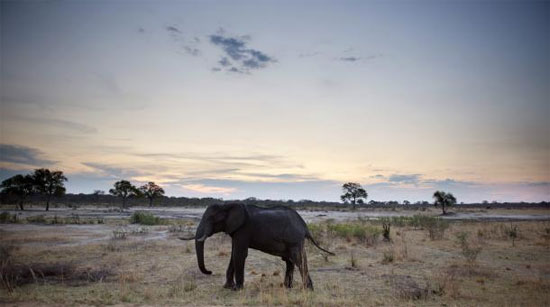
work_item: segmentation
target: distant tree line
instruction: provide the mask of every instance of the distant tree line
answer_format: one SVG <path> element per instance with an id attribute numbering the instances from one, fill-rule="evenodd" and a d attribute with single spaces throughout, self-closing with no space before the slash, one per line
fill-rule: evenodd
<path id="1" fill-rule="evenodd" d="M 116 181 L 108 194 L 100 190 L 95 190 L 89 194 L 67 194 L 64 184 L 67 180 L 62 171 L 51 171 L 42 167 L 27 175 L 19 174 L 5 180 L 0 184 L 0 204 L 15 204 L 20 210 L 24 210 L 26 204 L 45 204 L 45 210 L 49 210 L 51 201 L 55 199 L 58 205 L 75 207 L 85 205 L 110 206 L 120 205 L 121 211 L 131 206 L 143 206 L 145 200 L 147 205 L 151 207 L 155 204 L 171 207 L 204 207 L 214 204 L 222 204 L 226 202 L 233 202 L 238 200 L 226 200 L 209 197 L 204 198 L 168 197 L 164 195 L 164 189 L 153 182 L 149 182 L 141 186 L 137 187 L 127 180 Z M 427 201 L 418 201 L 413 203 L 406 200 L 401 202 L 395 201 L 379 201 L 371 200 L 367 202 L 368 193 L 359 183 L 349 182 L 342 186 L 341 202 L 317 201 L 304 199 L 299 201 L 287 200 L 263 200 L 252 197 L 237 201 L 266 207 L 275 206 L 287 206 L 299 209 L 314 208 L 344 210 L 351 205 L 353 209 L 360 208 L 395 208 L 402 207 L 415 209 L 436 206 L 441 207 L 443 214 L 447 213 L 447 208 L 451 206 L 493 208 L 528 207 L 537 207 L 550 208 L 550 202 L 529 203 L 523 202 L 505 202 L 501 203 L 484 201 L 479 203 L 466 204 L 462 203 L 458 204 L 456 198 L 449 192 L 437 191 L 433 194 L 434 204 Z"/>

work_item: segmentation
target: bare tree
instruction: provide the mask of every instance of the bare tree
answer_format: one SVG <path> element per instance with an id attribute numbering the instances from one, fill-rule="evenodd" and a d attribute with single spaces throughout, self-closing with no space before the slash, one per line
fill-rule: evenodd
<path id="1" fill-rule="evenodd" d="M 341 195 L 341 200 L 346 203 L 349 201 L 352 205 L 352 207 L 355 211 L 356 207 L 356 204 L 360 201 L 362 204 L 367 198 L 368 194 L 366 191 L 360 184 L 352 182 L 347 182 L 349 183 L 345 183 L 342 187 L 343 195 Z"/>

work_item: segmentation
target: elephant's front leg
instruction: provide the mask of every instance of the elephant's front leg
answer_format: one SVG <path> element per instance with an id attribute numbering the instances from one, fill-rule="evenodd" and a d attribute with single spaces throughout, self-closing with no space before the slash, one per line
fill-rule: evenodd
<path id="1" fill-rule="evenodd" d="M 243 242 L 239 242 L 233 241 L 232 256 L 233 264 L 234 268 L 235 278 L 236 283 L 234 288 L 235 290 L 242 289 L 244 284 L 244 272 L 245 262 L 248 252 L 248 245 Z"/>
<path id="2" fill-rule="evenodd" d="M 233 256 L 233 252 L 232 250 L 231 256 L 228 267 L 226 273 L 226 282 L 223 288 L 232 289 L 235 287 L 234 276 L 234 271 Z"/>

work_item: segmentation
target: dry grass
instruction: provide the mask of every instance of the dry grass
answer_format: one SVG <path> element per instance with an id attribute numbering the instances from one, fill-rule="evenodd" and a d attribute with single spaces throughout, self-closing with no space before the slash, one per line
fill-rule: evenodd
<path id="1" fill-rule="evenodd" d="M 193 243 L 178 240 L 170 235 L 159 239 L 151 239 L 163 232 L 168 232 L 168 226 L 151 226 L 145 235 L 130 235 L 124 240 L 111 240 L 113 225 L 94 225 L 106 228 L 101 233 L 95 228 L 56 228 L 64 226 L 33 226 L 34 231 L 10 231 L 9 226 L 4 227 L 0 244 L 13 243 L 18 248 L 11 250 L 11 265 L 40 265 L 71 264 L 76 276 L 91 275 L 78 285 L 47 278 L 15 286 L 11 294 L 4 288 L 0 288 L 0 300 L 4 303 L 22 304 L 83 305 L 127 304 L 138 305 L 225 305 L 376 306 L 430 305 L 471 306 L 477 305 L 508 306 L 543 306 L 550 300 L 550 254 L 545 231 L 550 222 L 517 222 L 518 235 L 513 246 L 503 227 L 509 227 L 510 223 L 490 222 L 479 223 L 453 222 L 442 240 L 431 241 L 426 230 L 391 226 L 391 242 L 383 242 L 380 235 L 375 242 L 365 241 L 361 235 L 346 237 L 321 231 L 315 234 L 322 245 L 336 252 L 337 256 L 326 256 L 309 243 L 307 247 L 310 272 L 315 288 L 314 292 L 302 290 L 299 273 L 294 276 L 295 288 L 288 290 L 282 286 L 286 266 L 281 259 L 253 250 L 249 251 L 245 273 L 245 289 L 238 292 L 222 289 L 231 246 L 230 238 L 220 233 L 206 240 L 205 265 L 215 273 L 210 276 L 201 274 L 197 267 Z M 466 260 L 455 235 L 468 231 L 468 238 L 484 248 L 473 263 Z M 75 242 L 75 238 L 105 238 L 76 245 L 68 245 L 63 242 Z M 109 271 L 109 278 L 92 278 L 101 267 Z M 381 227 L 378 224 L 362 221 L 367 227 Z M 37 238 L 44 238 L 49 244 L 36 244 Z"/>

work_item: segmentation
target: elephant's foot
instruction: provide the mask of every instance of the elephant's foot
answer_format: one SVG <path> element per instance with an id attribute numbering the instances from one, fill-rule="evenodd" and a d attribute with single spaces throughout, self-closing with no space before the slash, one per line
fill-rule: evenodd
<path id="1" fill-rule="evenodd" d="M 235 286 L 234 282 L 230 281 L 229 281 L 225 283 L 223 287 L 223 288 L 228 289 L 233 289 Z"/>
<path id="2" fill-rule="evenodd" d="M 233 286 L 232 290 L 234 291 L 238 291 L 243 289 L 243 285 L 242 284 L 238 285 L 240 284 L 237 284 Z"/>
<path id="3" fill-rule="evenodd" d="M 284 284 L 285 287 L 290 289 L 291 288 L 293 287 L 292 282 L 292 281 L 285 280 L 283 284 Z"/>

